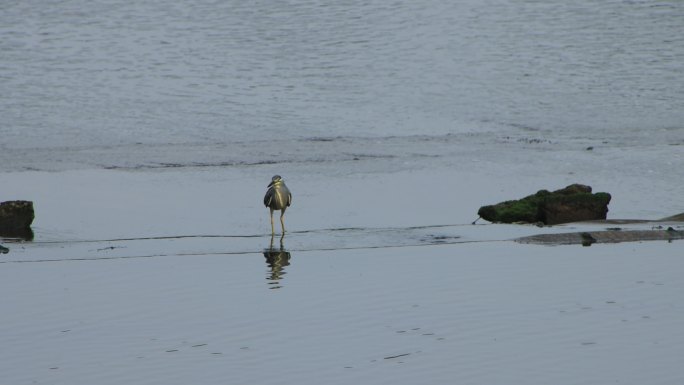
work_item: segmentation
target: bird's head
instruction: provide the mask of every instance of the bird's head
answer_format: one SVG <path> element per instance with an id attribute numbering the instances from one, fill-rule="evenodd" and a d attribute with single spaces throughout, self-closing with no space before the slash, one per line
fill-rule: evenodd
<path id="1" fill-rule="evenodd" d="M 282 179 L 280 175 L 274 175 L 272 178 L 272 182 L 267 186 L 270 187 L 274 185 L 279 183 Z"/>

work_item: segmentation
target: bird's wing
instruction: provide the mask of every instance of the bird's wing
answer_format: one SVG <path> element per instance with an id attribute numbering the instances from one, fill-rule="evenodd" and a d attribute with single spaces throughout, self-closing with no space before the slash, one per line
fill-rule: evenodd
<path id="1" fill-rule="evenodd" d="M 264 199 L 264 205 L 268 208 L 273 198 L 273 196 L 274 190 L 271 188 L 269 188 L 266 193 Z"/>

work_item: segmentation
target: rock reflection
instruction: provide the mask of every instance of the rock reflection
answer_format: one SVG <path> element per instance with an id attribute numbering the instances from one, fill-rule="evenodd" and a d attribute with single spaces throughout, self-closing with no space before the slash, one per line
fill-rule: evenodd
<path id="1" fill-rule="evenodd" d="M 274 236 L 271 237 L 270 247 L 263 252 L 266 262 L 270 269 L 270 273 L 266 280 L 272 281 L 268 284 L 274 285 L 270 289 L 276 289 L 281 288 L 280 282 L 286 273 L 284 268 L 290 264 L 289 262 L 291 257 L 290 252 L 286 251 L 284 247 L 284 234 L 280 239 L 280 244 L 278 250 L 274 246 Z"/>

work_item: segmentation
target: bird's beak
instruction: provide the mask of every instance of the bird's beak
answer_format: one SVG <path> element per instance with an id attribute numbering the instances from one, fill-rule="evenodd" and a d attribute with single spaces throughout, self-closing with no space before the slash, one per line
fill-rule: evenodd
<path id="1" fill-rule="evenodd" d="M 271 182 L 267 187 L 267 188 L 273 186 L 274 182 Z"/>

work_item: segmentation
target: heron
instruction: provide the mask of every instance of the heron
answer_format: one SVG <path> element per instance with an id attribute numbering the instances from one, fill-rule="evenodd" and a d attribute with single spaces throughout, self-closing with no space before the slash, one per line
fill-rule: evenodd
<path id="1" fill-rule="evenodd" d="M 270 209 L 270 216 L 272 232 L 272 236 L 275 232 L 274 230 L 273 213 L 276 209 L 281 211 L 280 219 L 283 236 L 285 233 L 285 229 L 283 217 L 287 208 L 291 205 L 292 197 L 291 193 L 285 184 L 280 175 L 274 175 L 270 184 L 264 197 L 264 205 Z"/>

